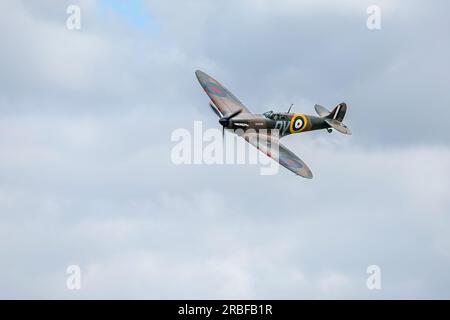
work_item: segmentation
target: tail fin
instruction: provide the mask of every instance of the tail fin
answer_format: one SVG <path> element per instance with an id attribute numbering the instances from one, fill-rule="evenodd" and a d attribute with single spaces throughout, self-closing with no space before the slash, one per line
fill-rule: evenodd
<path id="1" fill-rule="evenodd" d="M 338 120 L 336 121 L 342 122 L 345 116 L 347 109 L 346 103 L 343 102 L 336 106 L 326 118 L 329 119 Z"/>

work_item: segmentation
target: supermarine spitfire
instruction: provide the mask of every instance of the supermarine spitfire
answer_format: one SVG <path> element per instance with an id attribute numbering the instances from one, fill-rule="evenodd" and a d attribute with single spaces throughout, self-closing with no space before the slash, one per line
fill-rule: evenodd
<path id="1" fill-rule="evenodd" d="M 350 129 L 342 123 L 347 109 L 346 103 L 340 103 L 331 112 L 319 105 L 315 105 L 315 110 L 319 116 L 306 115 L 299 113 L 290 113 L 290 109 L 286 112 L 278 112 L 268 111 L 262 114 L 253 114 L 228 90 L 217 81 L 202 71 L 198 70 L 195 73 L 201 85 L 211 100 L 209 105 L 219 118 L 219 122 L 222 126 L 223 130 L 228 129 L 234 130 L 248 142 L 289 170 L 300 176 L 311 179 L 313 176 L 311 171 L 306 164 L 293 153 L 279 142 L 279 139 L 290 134 L 322 129 L 326 129 L 330 133 L 333 129 L 344 134 L 351 134 Z M 268 144 L 259 143 L 260 140 L 268 141 Z M 276 136 L 270 133 L 277 130 Z M 272 152 L 273 149 L 279 150 L 276 152 Z"/>

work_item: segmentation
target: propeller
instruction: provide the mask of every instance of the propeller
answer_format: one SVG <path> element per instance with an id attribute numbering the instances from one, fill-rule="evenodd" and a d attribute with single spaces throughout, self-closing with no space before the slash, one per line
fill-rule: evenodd
<path id="1" fill-rule="evenodd" d="M 209 105 L 210 107 L 213 111 L 219 118 L 224 116 L 222 114 L 220 111 L 217 107 L 210 102 Z"/>
<path id="2" fill-rule="evenodd" d="M 240 114 L 243 110 L 241 109 L 234 112 L 229 115 L 222 117 L 219 120 L 219 122 L 222 126 L 222 136 L 224 139 L 225 126 L 226 128 L 229 124 L 231 119 L 235 117 Z"/>

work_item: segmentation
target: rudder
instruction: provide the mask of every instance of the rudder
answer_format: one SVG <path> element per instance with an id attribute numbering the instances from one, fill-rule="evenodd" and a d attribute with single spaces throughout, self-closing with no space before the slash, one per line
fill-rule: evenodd
<path id="1" fill-rule="evenodd" d="M 326 118 L 328 119 L 332 119 L 342 122 L 345 116 L 347 110 L 347 106 L 346 103 L 343 102 L 336 106 Z"/>

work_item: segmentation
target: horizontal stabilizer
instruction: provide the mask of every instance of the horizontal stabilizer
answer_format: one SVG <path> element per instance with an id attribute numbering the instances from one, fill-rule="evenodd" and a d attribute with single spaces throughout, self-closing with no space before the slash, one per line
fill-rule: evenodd
<path id="1" fill-rule="evenodd" d="M 324 107 L 320 105 L 317 104 L 314 106 L 315 110 L 320 117 L 326 117 L 330 115 L 332 113 Z"/>
<path id="2" fill-rule="evenodd" d="M 351 130 L 344 124 L 334 119 L 325 119 L 323 120 L 333 128 L 341 133 L 351 135 Z"/>

